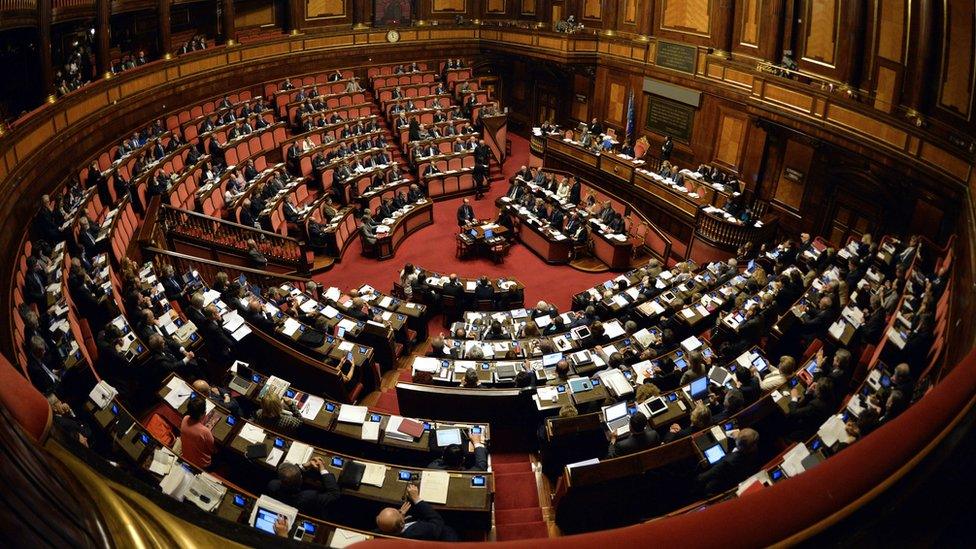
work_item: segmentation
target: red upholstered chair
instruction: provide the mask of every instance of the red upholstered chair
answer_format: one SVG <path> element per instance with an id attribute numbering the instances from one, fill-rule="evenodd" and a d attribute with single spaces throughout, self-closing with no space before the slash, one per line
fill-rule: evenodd
<path id="1" fill-rule="evenodd" d="M 468 154 L 461 157 L 462 163 L 462 168 L 474 168 L 475 164 L 475 159 L 473 154 Z"/>

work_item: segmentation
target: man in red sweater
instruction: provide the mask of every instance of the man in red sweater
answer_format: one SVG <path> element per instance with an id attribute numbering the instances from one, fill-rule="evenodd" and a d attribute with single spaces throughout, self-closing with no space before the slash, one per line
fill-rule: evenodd
<path id="1" fill-rule="evenodd" d="M 182 448 L 182 457 L 191 463 L 203 469 L 207 469 L 211 464 L 212 456 L 215 450 L 215 442 L 212 432 L 203 422 L 206 412 L 205 398 L 199 397 L 190 400 L 187 407 L 187 414 L 183 419 L 181 424 L 180 433 Z"/>

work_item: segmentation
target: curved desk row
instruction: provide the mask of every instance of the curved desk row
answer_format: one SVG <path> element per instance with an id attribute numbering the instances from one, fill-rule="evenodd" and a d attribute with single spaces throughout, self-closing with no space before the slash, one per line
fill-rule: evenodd
<path id="1" fill-rule="evenodd" d="M 389 259 L 393 257 L 397 249 L 408 236 L 424 227 L 433 224 L 433 202 L 426 198 L 423 202 L 411 205 L 409 210 L 395 219 L 389 227 L 389 232 L 384 235 L 377 235 L 376 245 L 378 259 Z"/>

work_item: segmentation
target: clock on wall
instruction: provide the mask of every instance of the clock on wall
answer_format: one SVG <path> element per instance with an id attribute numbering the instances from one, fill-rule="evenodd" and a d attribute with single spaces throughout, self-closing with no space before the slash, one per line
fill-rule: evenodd
<path id="1" fill-rule="evenodd" d="M 399 31 L 395 29 L 392 29 L 387 32 L 386 37 L 387 41 L 391 43 L 397 43 L 400 39 L 400 35 Z"/>

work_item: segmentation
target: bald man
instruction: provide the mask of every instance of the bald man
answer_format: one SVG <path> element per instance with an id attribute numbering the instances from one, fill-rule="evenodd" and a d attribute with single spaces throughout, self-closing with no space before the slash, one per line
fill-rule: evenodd
<path id="1" fill-rule="evenodd" d="M 442 518 L 428 503 L 421 500 L 419 494 L 419 488 L 412 484 L 407 486 L 406 494 L 409 501 L 404 503 L 399 509 L 390 507 L 385 508 L 377 515 L 376 520 L 378 531 L 384 534 L 412 539 L 439 541 L 456 541 L 457 537 L 452 528 L 446 526 Z"/>

